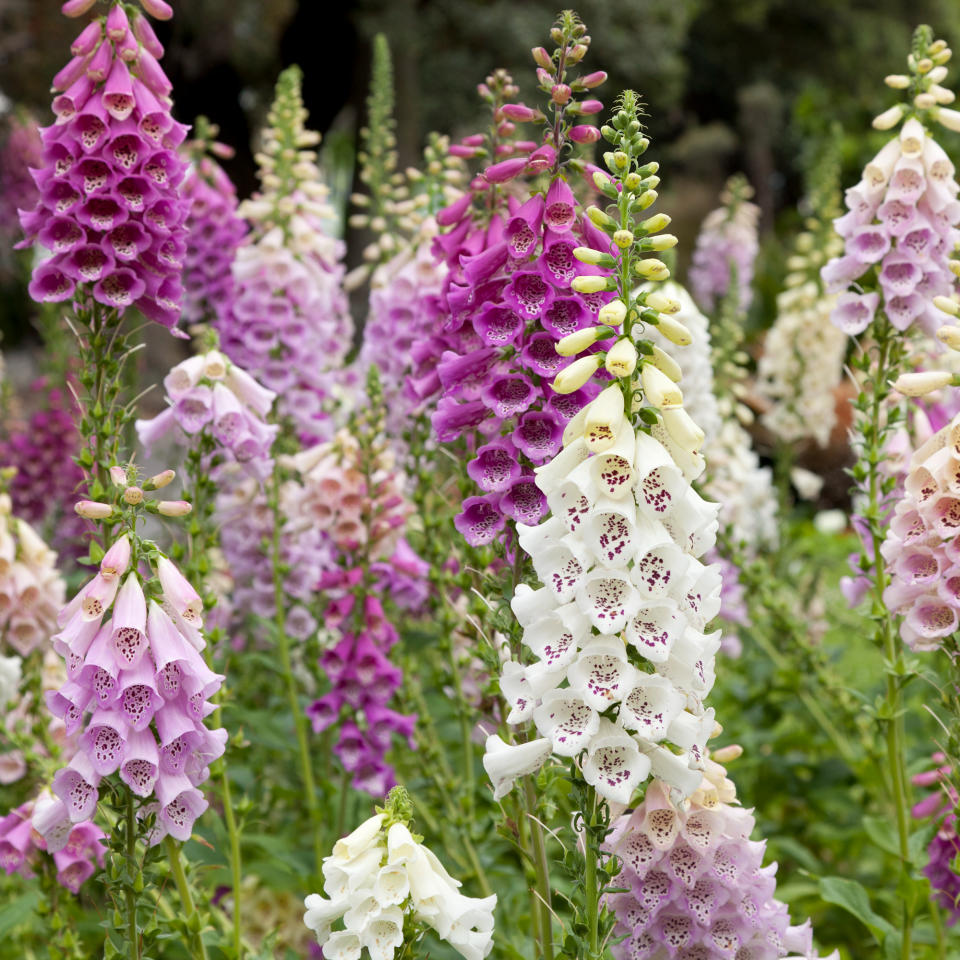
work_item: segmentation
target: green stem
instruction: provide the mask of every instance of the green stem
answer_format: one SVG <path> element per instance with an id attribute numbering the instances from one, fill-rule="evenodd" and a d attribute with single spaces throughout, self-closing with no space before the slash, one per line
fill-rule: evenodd
<path id="1" fill-rule="evenodd" d="M 233 809 L 228 772 L 224 763 L 221 776 L 221 792 L 224 811 L 224 817 L 228 832 L 230 847 L 230 859 L 233 893 L 232 931 L 235 960 L 242 960 L 243 952 L 241 933 L 241 856 L 240 841 Z"/>
<path id="2" fill-rule="evenodd" d="M 592 830 L 586 832 L 585 843 L 585 870 L 584 879 L 585 883 L 586 909 L 590 953 L 589 960 L 596 960 L 600 957 L 599 946 L 599 894 L 597 882 L 597 866 L 598 852 L 593 841 Z M 595 800 L 590 822 L 591 827 L 595 826 L 596 818 L 596 802 Z"/>
<path id="3" fill-rule="evenodd" d="M 127 913 L 127 935 L 129 943 L 129 960 L 139 960 L 141 956 L 137 923 L 136 895 L 129 877 L 125 893 Z M 128 873 L 132 875 L 140 870 L 136 863 L 136 850 L 137 828 L 134 806 L 133 793 L 127 787 L 126 796 L 126 851 L 128 864 Z"/>
<path id="4" fill-rule="evenodd" d="M 885 737 L 898 836 L 898 844 L 901 874 L 904 879 L 909 879 L 911 871 L 909 844 L 909 789 L 906 777 L 902 693 L 898 671 L 902 663 L 902 642 L 884 600 L 884 593 L 887 585 L 886 566 L 881 550 L 885 533 L 882 523 L 882 485 L 879 465 L 883 458 L 882 440 L 885 430 L 883 407 L 888 391 L 887 382 L 895 376 L 897 364 L 892 354 L 892 334 L 888 320 L 882 318 L 877 321 L 878 359 L 873 373 L 868 419 L 869 434 L 865 446 L 868 481 L 868 521 L 870 537 L 870 561 L 872 565 L 873 614 L 877 624 L 877 641 L 886 658 L 886 688 L 884 710 L 886 726 Z M 902 901 L 901 923 L 903 960 L 910 960 L 912 953 L 912 933 L 913 919 L 912 898 L 904 897 Z"/>
<path id="5" fill-rule="evenodd" d="M 172 837 L 166 836 L 165 841 L 170 867 L 178 890 L 188 927 L 196 912 L 189 886 L 182 864 L 179 845 Z M 194 957 L 203 960 L 207 960 L 207 951 L 199 930 L 193 932 L 192 936 L 195 946 Z"/>
<path id="6" fill-rule="evenodd" d="M 283 584 L 280 550 L 279 471 L 275 465 L 272 481 L 270 504 L 273 516 L 273 531 L 271 549 L 271 558 L 273 573 L 275 607 L 274 626 L 290 710 L 293 718 L 298 747 L 302 778 L 313 841 L 315 872 L 319 877 L 323 858 L 320 829 L 321 824 L 317 802 L 306 723 L 306 717 L 300 705 L 296 681 L 293 673 L 286 627 L 286 600 Z"/>
<path id="7" fill-rule="evenodd" d="M 529 821 L 533 851 L 533 859 L 536 876 L 536 887 L 538 894 L 541 933 L 540 956 L 547 960 L 553 960 L 552 921 L 552 911 L 549 864 L 547 859 L 543 827 L 536 816 L 537 802 L 533 781 L 527 776 L 524 785 L 524 794 L 526 802 L 526 817 Z"/>

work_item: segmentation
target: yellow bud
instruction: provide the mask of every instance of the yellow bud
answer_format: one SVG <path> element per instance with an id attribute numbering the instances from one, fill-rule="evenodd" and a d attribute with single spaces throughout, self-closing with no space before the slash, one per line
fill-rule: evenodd
<path id="1" fill-rule="evenodd" d="M 949 384 L 953 379 L 953 375 L 944 371 L 925 371 L 921 372 L 901 374 L 892 384 L 894 389 L 905 396 L 912 397 L 919 397 L 924 396 Z"/>
<path id="2" fill-rule="evenodd" d="M 640 194 L 634 203 L 634 210 L 641 211 L 646 209 L 650 206 L 658 199 L 658 195 L 657 191 L 653 189 L 649 189 Z"/>
<path id="3" fill-rule="evenodd" d="M 603 292 L 610 289 L 607 277 L 589 275 L 575 277 L 571 282 L 571 287 L 575 292 L 588 294 L 589 293 Z"/>
<path id="4" fill-rule="evenodd" d="M 640 248 L 644 250 L 661 251 L 674 247 L 678 242 L 678 238 L 670 234 L 660 234 L 655 236 L 642 238 L 640 242 Z"/>
<path id="5" fill-rule="evenodd" d="M 933 57 L 934 62 L 938 65 L 946 64 L 952 58 L 952 50 L 949 48 L 945 48 Z"/>
<path id="6" fill-rule="evenodd" d="M 682 375 L 682 370 L 678 363 L 668 354 L 659 347 L 655 345 L 653 347 L 652 363 L 670 378 L 673 382 L 680 382 Z"/>
<path id="7" fill-rule="evenodd" d="M 960 327 L 951 325 L 944 325 L 937 330 L 936 334 L 939 340 L 953 350 L 960 350 Z"/>
<path id="8" fill-rule="evenodd" d="M 556 352 L 562 356 L 575 356 L 590 346 L 597 340 L 599 332 L 606 328 L 588 327 L 574 332 L 563 337 L 555 346 Z"/>
<path id="9" fill-rule="evenodd" d="M 692 341 L 692 336 L 687 328 L 681 323 L 668 315 L 661 315 L 657 324 L 657 328 L 667 339 L 676 344 L 682 346 L 689 345 Z"/>
<path id="10" fill-rule="evenodd" d="M 884 78 L 884 83 L 888 86 L 894 89 L 906 89 L 910 84 L 910 78 L 906 75 L 889 75 Z"/>
<path id="11" fill-rule="evenodd" d="M 613 236 L 613 241 L 620 249 L 628 249 L 634 240 L 634 234 L 629 230 L 617 230 Z"/>
<path id="12" fill-rule="evenodd" d="M 938 296 L 933 298 L 933 304 L 940 310 L 954 317 L 960 316 L 960 303 L 950 297 L 944 296 Z"/>
<path id="13" fill-rule="evenodd" d="M 144 495 L 142 488 L 138 486 L 128 486 L 123 493 L 123 498 L 126 503 L 130 505 L 137 505 L 143 501 Z"/>
<path id="14" fill-rule="evenodd" d="M 636 368 L 638 359 L 637 348 L 630 339 L 625 337 L 619 340 L 607 354 L 605 366 L 608 373 L 615 377 L 620 378 L 631 376 Z"/>
<path id="15" fill-rule="evenodd" d="M 919 73 L 924 74 L 928 73 L 933 68 L 934 64 L 932 60 L 928 57 L 925 57 L 917 62 L 916 68 Z"/>
<path id="16" fill-rule="evenodd" d="M 660 313 L 673 314 L 677 313 L 683 308 L 680 302 L 661 293 L 657 292 L 652 292 L 646 295 L 646 305 L 650 308 Z"/>
<path id="17" fill-rule="evenodd" d="M 899 122 L 903 115 L 904 107 L 902 104 L 897 104 L 873 119 L 872 125 L 875 129 L 882 130 L 887 130 L 892 128 Z"/>
<path id="18" fill-rule="evenodd" d="M 662 410 L 662 417 L 665 428 L 673 441 L 683 450 L 692 454 L 697 453 L 705 438 L 704 431 L 696 424 L 683 407 L 673 407 Z"/>
<path id="19" fill-rule="evenodd" d="M 645 363 L 641 369 L 640 379 L 647 402 L 658 409 L 682 406 L 683 400 L 682 391 L 666 374 L 651 363 Z"/>
<path id="20" fill-rule="evenodd" d="M 624 397 L 619 384 L 612 384 L 603 390 L 587 407 L 584 425 L 584 436 L 588 446 L 594 453 L 601 453 L 613 446 L 617 438 L 617 428 L 623 423 L 624 405 Z"/>
<path id="21" fill-rule="evenodd" d="M 586 246 L 580 246 L 573 249 L 573 256 L 582 263 L 611 267 L 615 262 L 611 255 Z"/>
<path id="22" fill-rule="evenodd" d="M 671 217 L 665 214 L 661 213 L 653 216 L 644 221 L 640 224 L 640 228 L 647 234 L 656 233 L 666 228 L 671 223 Z"/>
<path id="23" fill-rule="evenodd" d="M 561 394 L 567 394 L 572 393 L 579 389 L 591 379 L 602 361 L 602 356 L 592 355 L 578 359 L 558 373 L 552 384 L 554 391 Z"/>
<path id="24" fill-rule="evenodd" d="M 656 281 L 662 281 L 668 279 L 670 275 L 670 271 L 662 261 L 654 258 L 638 260 L 634 264 L 634 271 L 640 276 Z"/>
<path id="25" fill-rule="evenodd" d="M 599 322 L 608 326 L 620 326 L 624 321 L 626 314 L 626 305 L 621 299 L 615 299 L 602 307 L 598 314 L 598 318 Z"/>

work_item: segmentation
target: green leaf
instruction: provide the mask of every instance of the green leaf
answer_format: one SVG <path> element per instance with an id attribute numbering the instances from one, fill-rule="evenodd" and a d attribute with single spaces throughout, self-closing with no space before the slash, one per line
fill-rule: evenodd
<path id="1" fill-rule="evenodd" d="M 0 939 L 4 938 L 15 928 L 26 921 L 36 908 L 40 898 L 39 893 L 35 892 L 29 892 L 0 908 Z"/>
<path id="2" fill-rule="evenodd" d="M 885 937 L 894 932 L 893 926 L 882 917 L 875 913 L 870 905 L 868 893 L 861 884 L 849 879 L 837 877 L 820 878 L 820 893 L 824 900 L 842 907 L 862 922 L 871 932 L 879 944 L 883 943 Z"/>
<path id="3" fill-rule="evenodd" d="M 886 818 L 867 816 L 863 818 L 863 825 L 868 836 L 873 844 L 896 857 L 899 857 L 899 839 L 893 826 Z"/>

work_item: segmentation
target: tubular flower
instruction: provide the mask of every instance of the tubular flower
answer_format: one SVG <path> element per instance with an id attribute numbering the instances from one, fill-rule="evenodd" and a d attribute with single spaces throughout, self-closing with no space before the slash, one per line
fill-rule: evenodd
<path id="1" fill-rule="evenodd" d="M 317 893 L 306 896 L 304 923 L 314 932 L 327 960 L 358 958 L 365 947 L 371 958 L 391 960 L 405 943 L 404 927 L 406 921 L 426 925 L 466 960 L 481 960 L 491 953 L 496 895 L 481 899 L 468 897 L 459 892 L 460 882 L 451 877 L 435 855 L 409 830 L 410 802 L 402 788 L 395 788 L 387 799 L 386 805 L 349 835 L 337 841 L 332 854 L 324 859 L 323 868 L 325 898 Z"/>
<path id="2" fill-rule="evenodd" d="M 812 193 L 812 204 L 818 215 L 807 219 L 804 232 L 798 236 L 794 252 L 787 262 L 786 289 L 777 296 L 777 318 L 767 335 L 758 367 L 757 387 L 770 406 L 763 416 L 763 424 L 787 443 L 811 438 L 821 447 L 826 447 L 836 421 L 836 389 L 840 383 L 847 342 L 845 334 L 829 321 L 837 302 L 836 295 L 825 294 L 819 272 L 825 261 L 842 253 L 842 242 L 828 223 L 839 213 L 839 197 L 834 188 L 836 173 L 831 169 L 828 183 Z"/>
<path id="3" fill-rule="evenodd" d="M 960 801 L 955 788 L 950 782 L 951 766 L 945 763 L 945 755 L 937 752 L 933 757 L 935 768 L 916 775 L 912 779 L 913 785 L 931 788 L 931 793 L 913 807 L 912 814 L 915 819 L 937 822 L 937 830 L 931 839 L 927 849 L 928 862 L 923 872 L 930 882 L 934 897 L 942 908 L 948 911 L 948 923 L 953 926 L 960 917 L 960 877 L 955 868 L 957 858 L 960 853 L 960 839 L 957 832 L 957 821 L 955 811 Z"/>
<path id="4" fill-rule="evenodd" d="M 954 281 L 947 262 L 953 251 L 960 210 L 954 164 L 929 132 L 933 122 L 950 112 L 922 104 L 932 82 L 928 74 L 918 70 L 918 58 L 911 54 L 912 91 L 916 96 L 909 108 L 897 107 L 886 122 L 885 115 L 873 121 L 877 129 L 889 129 L 904 121 L 900 130 L 865 167 L 861 180 L 844 194 L 848 212 L 833 223 L 845 243 L 844 254 L 828 261 L 821 273 L 827 292 L 840 294 L 832 315 L 833 322 L 849 336 L 865 330 L 881 307 L 892 325 L 901 332 L 915 324 L 932 335 L 943 320 L 931 303 L 934 297 L 950 294 Z"/>
<path id="5" fill-rule="evenodd" d="M 492 165 L 472 185 L 475 194 L 440 211 L 436 220 L 451 229 L 434 240 L 434 251 L 447 269 L 440 300 L 435 336 L 415 347 L 416 367 L 409 382 L 418 398 L 437 397 L 431 420 L 436 438 L 443 443 L 463 443 L 470 458 L 467 471 L 479 490 L 465 500 L 455 525 L 470 545 L 481 546 L 501 537 L 508 521 L 532 525 L 546 514 L 546 500 L 534 481 L 534 468 L 552 458 L 560 449 L 562 432 L 573 417 L 598 391 L 598 385 L 585 383 L 558 394 L 548 383 L 573 361 L 556 353 L 555 344 L 569 334 L 597 323 L 599 311 L 613 295 L 606 279 L 615 263 L 607 240 L 579 208 L 549 144 L 531 153 L 533 144 L 511 142 L 505 132 L 503 143 L 497 138 L 498 156 L 508 157 Z M 498 72 L 482 87 L 493 108 L 496 130 L 513 130 L 504 101 L 518 92 L 509 77 Z M 551 177 L 544 191 L 505 196 L 498 186 L 508 174 L 512 178 L 549 171 Z M 577 259 L 576 250 L 589 248 L 601 266 Z M 528 109 L 513 114 L 531 119 L 539 115 Z"/>
<path id="6" fill-rule="evenodd" d="M 765 841 L 750 841 L 756 822 L 750 812 L 737 805 L 734 786 L 718 763 L 708 759 L 702 784 L 689 800 L 677 802 L 668 784 L 656 779 L 648 787 L 642 804 L 618 818 L 604 844 L 610 853 L 617 854 L 623 867 L 614 884 L 627 890 L 607 897 L 607 905 L 617 919 L 614 935 L 625 938 L 611 948 L 615 960 L 711 960 L 723 958 L 754 960 L 792 956 L 796 960 L 815 960 L 810 922 L 791 927 L 787 906 L 776 899 L 776 864 L 763 867 Z"/>
<path id="7" fill-rule="evenodd" d="M 259 160 L 262 191 L 240 206 L 238 213 L 249 221 L 251 229 L 247 242 L 239 247 L 233 267 L 235 289 L 232 310 L 216 322 L 224 353 L 279 396 L 279 416 L 289 418 L 296 433 L 305 444 L 329 439 L 333 432 L 328 405 L 334 390 L 347 384 L 341 366 L 351 346 L 352 324 L 343 287 L 343 244 L 325 233 L 325 223 L 335 218 L 314 157 L 319 135 L 304 128 L 306 113 L 301 100 L 299 68 L 292 67 L 281 73 Z"/>
<path id="8" fill-rule="evenodd" d="M 237 249 L 246 235 L 247 226 L 237 213 L 238 202 L 235 187 L 226 173 L 213 157 L 203 152 L 205 148 L 227 157 L 233 152 L 223 144 L 194 141 L 194 161 L 184 181 L 182 193 L 190 208 L 185 222 L 187 235 L 183 274 L 184 296 L 183 314 L 187 325 L 211 321 L 215 326 L 223 323 L 233 306 L 234 284 L 232 265 Z M 211 135 L 216 131 L 200 117 L 196 124 Z"/>
<path id="9" fill-rule="evenodd" d="M 74 421 L 75 411 L 66 391 L 50 386 L 45 378 L 31 384 L 30 393 L 39 399 L 40 406 L 24 420 L 12 420 L 4 424 L 0 439 L 0 466 L 16 467 L 16 471 L 8 485 L 14 513 L 39 529 L 49 533 L 53 547 L 64 557 L 77 557 L 82 551 L 82 537 L 88 525 L 72 510 L 74 494 L 84 474 L 74 459 L 79 450 L 80 441 Z"/>
<path id="10" fill-rule="evenodd" d="M 101 842 L 105 835 L 95 824 L 88 822 L 65 824 L 56 832 L 47 831 L 46 838 L 41 828 L 46 828 L 52 817 L 61 813 L 62 802 L 45 792 L 40 798 L 23 803 L 0 820 L 0 865 L 8 875 L 16 873 L 30 878 L 42 852 L 52 856 L 55 865 L 57 882 L 75 895 L 81 886 L 94 873 L 97 866 L 103 867 L 106 849 Z"/>
<path id="11" fill-rule="evenodd" d="M 33 207 L 38 199 L 38 191 L 30 172 L 32 168 L 40 168 L 43 163 L 43 145 L 38 127 L 28 115 L 12 113 L 5 124 L 5 134 L 0 141 L 0 234 L 5 240 L 0 257 L 0 273 L 7 275 L 13 270 L 9 249 L 19 237 L 20 227 L 17 206 Z"/>
<path id="12" fill-rule="evenodd" d="M 54 777 L 52 788 L 73 823 L 90 819 L 95 811 L 101 778 L 116 774 L 138 797 L 155 798 L 156 826 L 150 841 L 155 843 L 168 833 L 179 840 L 189 839 L 194 821 L 208 806 L 199 785 L 209 776 L 209 763 L 223 754 L 227 735 L 224 729 L 208 730 L 203 722 L 212 707 L 208 701 L 225 679 L 209 670 L 200 653 L 204 646 L 201 599 L 172 562 L 158 551 L 150 556 L 154 574 L 145 591 L 138 572 L 131 568 L 131 543 L 125 534 L 104 555 L 98 573 L 61 612 L 54 647 L 66 662 L 68 680 L 58 690 L 47 693 L 48 709 L 64 721 L 67 734 L 81 732 L 79 752 Z"/>
<path id="13" fill-rule="evenodd" d="M 414 716 L 400 714 L 389 706 L 402 680 L 402 672 L 388 657 L 400 636 L 378 597 L 389 597 L 400 606 L 426 598 L 426 567 L 402 539 L 403 527 L 411 508 L 403 495 L 404 475 L 395 469 L 395 453 L 386 447 L 374 424 L 374 430 L 341 431 L 333 441 L 293 457 L 288 464 L 298 469 L 303 485 L 289 524 L 306 529 L 320 528 L 333 546 L 333 565 L 318 582 L 328 601 L 322 620 L 331 642 L 321 656 L 319 665 L 331 688 L 307 709 L 316 733 L 336 725 L 338 738 L 333 748 L 347 772 L 353 775 L 353 787 L 381 797 L 395 783 L 393 768 L 385 761 L 394 733 L 413 745 Z M 378 405 L 383 402 L 372 377 L 367 388 Z"/>
<path id="14" fill-rule="evenodd" d="M 722 206 L 708 214 L 700 228 L 689 272 L 689 282 L 694 297 L 700 307 L 711 314 L 731 292 L 731 284 L 736 283 L 736 301 L 740 311 L 745 312 L 751 304 L 754 266 L 759 247 L 758 230 L 759 208 L 748 200 L 754 192 L 741 174 L 730 178 L 720 198 Z"/>
<path id="15" fill-rule="evenodd" d="M 163 54 L 145 18 L 137 12 L 131 24 L 123 6 L 112 7 L 109 31 L 104 17 L 87 26 L 73 46 L 81 51 L 54 80 L 54 124 L 43 129 L 43 166 L 32 172 L 41 196 L 33 210 L 20 212 L 27 245 L 37 242 L 53 254 L 35 266 L 29 294 L 37 301 L 62 302 L 84 292 L 102 305 L 122 312 L 132 305 L 149 319 L 174 328 L 180 315 L 182 291 L 180 278 L 185 250 L 186 205 L 178 192 L 186 167 L 176 152 L 188 129 L 171 118 L 170 83 L 155 57 Z"/>
<path id="16" fill-rule="evenodd" d="M 57 613 L 64 601 L 65 584 L 57 567 L 57 556 L 26 521 L 13 516 L 10 494 L 2 493 L 0 497 L 0 640 L 0 650 L 14 652 L 23 657 L 45 646 L 56 627 Z"/>
<path id="17" fill-rule="evenodd" d="M 213 438 L 217 452 L 239 464 L 246 473 L 260 481 L 270 474 L 273 466 L 271 449 L 279 428 L 265 421 L 276 395 L 262 386 L 249 374 L 215 349 L 178 363 L 163 379 L 168 407 L 154 418 L 135 422 L 140 443 L 149 450 L 168 433 L 176 431 L 181 445 L 189 445 L 200 434 L 207 433 Z"/>
<path id="18" fill-rule="evenodd" d="M 943 647 L 954 655 L 957 649 L 949 639 L 956 630 L 960 613 L 960 553 L 957 549 L 957 532 L 960 527 L 960 500 L 955 497 L 957 481 L 960 476 L 960 418 L 960 414 L 918 448 L 911 459 L 901 499 L 897 502 L 882 549 L 891 581 L 884 594 L 884 601 L 890 609 L 903 615 L 900 632 L 904 642 L 914 650 L 928 651 Z"/>
<path id="19" fill-rule="evenodd" d="M 625 324 L 619 339 L 638 339 L 643 359 L 638 370 L 607 386 L 570 421 L 563 435 L 564 449 L 536 470 L 535 481 L 553 516 L 537 525 L 518 523 L 518 544 L 529 556 L 542 587 L 518 586 L 512 602 L 530 661 L 525 665 L 509 658 L 503 665 L 499 687 L 511 710 L 506 723 L 533 722 L 540 739 L 511 747 L 490 736 L 484 762 L 498 798 L 508 791 L 516 777 L 537 769 L 549 756 L 578 757 L 584 778 L 606 801 L 629 804 L 636 789 L 651 775 L 666 781 L 687 796 L 700 784 L 705 744 L 714 727 L 713 711 L 702 702 L 712 687 L 720 634 L 706 629 L 720 608 L 721 579 L 718 566 L 705 566 L 698 558 L 714 545 L 718 505 L 705 501 L 690 484 L 704 468 L 699 450 L 705 435 L 681 405 L 685 399 L 673 380 L 657 367 L 652 343 L 642 338 L 648 327 L 666 326 L 682 305 L 660 290 L 620 291 Z M 629 129 L 636 96 L 630 93 L 605 137 L 632 145 Z M 644 189 L 630 158 L 620 169 L 625 205 Z M 624 256 L 655 248 L 647 236 L 627 244 Z M 609 195 L 626 225 L 631 215 L 619 207 L 620 192 L 608 180 Z M 626 227 L 609 216 L 611 233 Z M 690 334 L 675 321 L 677 337 Z M 616 154 L 609 154 L 608 166 L 616 167 Z"/>

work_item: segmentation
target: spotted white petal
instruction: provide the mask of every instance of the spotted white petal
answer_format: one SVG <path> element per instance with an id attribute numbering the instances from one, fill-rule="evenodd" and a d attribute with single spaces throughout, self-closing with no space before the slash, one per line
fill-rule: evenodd
<path id="1" fill-rule="evenodd" d="M 699 556 L 714 545 L 718 528 L 718 520 L 719 504 L 704 500 L 692 487 L 687 489 L 683 496 L 676 500 L 670 512 L 663 517 L 664 526 L 669 530 L 678 544 L 694 556 Z"/>
<path id="2" fill-rule="evenodd" d="M 390 906 L 383 910 L 367 924 L 361 935 L 361 942 L 367 949 L 371 960 L 393 960 L 396 949 L 402 945 L 404 941 L 403 924 L 405 916 L 399 906 Z"/>
<path id="3" fill-rule="evenodd" d="M 638 433 L 635 457 L 636 484 L 635 493 L 638 505 L 655 516 L 663 516 L 674 508 L 689 488 L 689 484 L 667 449 L 652 436 L 645 433 Z"/>
<path id="4" fill-rule="evenodd" d="M 549 496 L 558 486 L 566 480 L 571 472 L 589 456 L 589 450 L 585 441 L 582 436 L 565 447 L 550 461 L 534 469 L 537 485 L 545 495 Z"/>
<path id="5" fill-rule="evenodd" d="M 560 756 L 574 756 L 584 749 L 599 726 L 600 715 L 570 689 L 551 691 L 544 695 L 541 703 L 534 712 L 534 722 L 539 733 L 551 741 L 553 752 Z"/>
<path id="6" fill-rule="evenodd" d="M 700 565 L 695 562 L 690 568 L 691 573 L 698 571 L 695 580 L 687 586 L 679 600 L 680 609 L 689 615 L 692 623 L 698 629 L 702 629 L 719 614 L 721 606 L 722 578 L 719 563 L 706 566 Z"/>
<path id="7" fill-rule="evenodd" d="M 653 663 L 662 663 L 666 661 L 678 637 L 682 635 L 687 625 L 675 602 L 667 596 L 662 599 L 645 604 L 628 620 L 625 631 L 626 639 L 644 658 Z"/>
<path id="8" fill-rule="evenodd" d="M 608 720 L 602 720 L 599 729 L 592 739 L 582 766 L 584 779 L 597 790 L 599 795 L 612 802 L 629 804 L 636 786 L 647 777 L 651 768 L 650 760 L 640 751 L 634 738 Z"/>
<path id="9" fill-rule="evenodd" d="M 653 674 L 639 674 L 637 681 L 621 702 L 618 717 L 619 724 L 628 730 L 637 732 L 645 741 L 656 742 L 664 738 L 671 725 L 682 712 L 686 702 L 686 696 L 676 688 L 668 678 Z"/>
<path id="10" fill-rule="evenodd" d="M 619 638 L 601 638 L 592 641 L 581 650 L 576 660 L 567 671 L 570 688 L 598 712 L 602 712 L 621 700 L 634 684 L 637 676 L 637 670 L 629 662 L 625 647 Z"/>
<path id="11" fill-rule="evenodd" d="M 575 533 L 579 532 L 584 522 L 589 516 L 593 504 L 599 496 L 599 492 L 593 483 L 589 471 L 589 463 L 584 463 L 566 479 L 555 487 L 547 497 L 548 505 L 552 514 L 564 524 L 568 532 Z"/>
<path id="12" fill-rule="evenodd" d="M 694 766 L 695 760 L 688 754 L 677 754 L 662 745 L 646 745 L 641 742 L 640 748 L 650 760 L 652 774 L 676 790 L 684 797 L 689 797 L 698 789 L 703 779 L 701 771 Z"/>
<path id="13" fill-rule="evenodd" d="M 535 590 L 526 584 L 518 584 L 511 604 L 511 609 L 522 627 L 526 627 L 537 620 L 553 611 L 557 605 L 553 592 L 547 586 Z"/>
<path id="14" fill-rule="evenodd" d="M 494 798 L 497 802 L 511 790 L 516 779 L 537 772 L 553 751 L 552 742 L 544 737 L 521 744 L 511 745 L 506 743 L 497 735 L 490 735 L 486 741 L 483 765 L 494 786 Z"/>
<path id="15" fill-rule="evenodd" d="M 597 567 L 581 577 L 576 586 L 575 594 L 578 607 L 599 632 L 609 635 L 619 633 L 640 607 L 643 597 L 633 584 L 626 571 L 605 567 Z"/>
<path id="16" fill-rule="evenodd" d="M 536 657 L 552 669 L 567 666 L 575 657 L 578 649 L 591 635 L 590 624 L 573 603 L 569 603 L 556 608 L 546 615 L 530 623 L 523 631 L 523 641 Z"/>
<path id="17" fill-rule="evenodd" d="M 674 645 L 666 662 L 657 665 L 657 672 L 669 678 L 682 692 L 703 695 L 711 689 L 715 678 L 714 658 L 720 644 L 720 630 L 706 636 L 689 627 Z"/>
<path id="18" fill-rule="evenodd" d="M 715 725 L 715 712 L 713 708 L 709 708 L 699 716 L 688 711 L 683 711 L 671 723 L 666 738 L 682 749 L 690 751 L 695 745 L 701 755 Z"/>
<path id="19" fill-rule="evenodd" d="M 685 577 L 692 558 L 669 539 L 667 541 L 650 548 L 636 557 L 630 572 L 631 580 L 647 599 L 672 597 L 676 599 L 680 597 L 685 583 Z"/>
<path id="20" fill-rule="evenodd" d="M 559 603 L 566 603 L 574 599 L 591 564 L 591 558 L 582 541 L 569 534 L 555 545 L 532 558 L 535 571 L 542 582 L 550 588 Z"/>
<path id="21" fill-rule="evenodd" d="M 586 462 L 588 467 L 593 484 L 600 494 L 614 499 L 621 499 L 627 497 L 633 489 L 637 479 L 634 463 L 636 454 L 637 434 L 632 430 L 623 430 L 618 436 L 616 443 L 606 452 L 593 456 Z"/>

